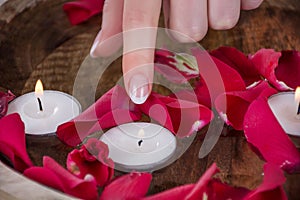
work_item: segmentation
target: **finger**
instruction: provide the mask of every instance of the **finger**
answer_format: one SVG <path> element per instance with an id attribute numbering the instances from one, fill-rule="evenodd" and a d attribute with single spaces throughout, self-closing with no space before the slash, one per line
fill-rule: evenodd
<path id="1" fill-rule="evenodd" d="M 163 0 L 163 8 L 164 18 L 165 28 L 169 28 L 169 24 L 170 10 L 170 0 Z"/>
<path id="2" fill-rule="evenodd" d="M 121 33 L 122 29 L 123 2 L 125 0 L 106 0 L 104 3 L 102 22 L 102 27 L 95 39 L 89 54 L 93 57 L 104 56 L 108 56 L 112 54 L 120 48 L 122 44 L 122 37 Z"/>
<path id="3" fill-rule="evenodd" d="M 208 0 L 208 10 L 209 26 L 214 29 L 218 30 L 222 30 L 229 29 L 235 26 L 238 21 L 240 12 L 240 0 Z"/>
<path id="4" fill-rule="evenodd" d="M 161 5 L 161 0 L 151 0 L 147 1 L 133 0 L 124 0 L 123 27 L 123 37 L 124 41 L 123 54 L 123 65 L 124 83 L 126 90 L 132 101 L 138 104 L 144 103 L 151 91 L 152 87 L 154 64 L 153 66 L 154 56 L 154 52 L 157 28 Z"/>
<path id="5" fill-rule="evenodd" d="M 172 36 L 176 39 L 181 42 L 192 42 L 201 40 L 205 36 L 207 32 L 208 27 L 207 16 L 207 0 L 191 0 L 187 2 L 186 0 L 170 0 L 169 28 L 177 32 L 172 32 Z M 175 33 L 178 32 L 178 34 Z"/>
<path id="6" fill-rule="evenodd" d="M 251 10 L 256 8 L 260 6 L 263 1 L 264 0 L 241 0 L 241 6 L 243 10 Z"/>

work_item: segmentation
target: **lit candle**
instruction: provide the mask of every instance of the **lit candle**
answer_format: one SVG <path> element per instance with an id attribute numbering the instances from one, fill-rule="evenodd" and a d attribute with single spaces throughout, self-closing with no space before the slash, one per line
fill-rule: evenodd
<path id="1" fill-rule="evenodd" d="M 35 87 L 35 92 L 28 93 L 21 96 L 12 101 L 8 106 L 8 110 L 7 114 L 18 113 L 25 125 L 25 130 L 26 134 L 40 135 L 52 133 L 56 131 L 58 125 L 68 121 L 81 113 L 81 107 L 78 101 L 73 97 L 65 93 L 57 91 L 49 90 L 43 90 L 42 82 L 38 80 Z"/>
<path id="2" fill-rule="evenodd" d="M 100 140 L 107 144 L 109 149 L 109 157 L 116 163 L 116 168 L 122 171 L 130 171 L 134 170 L 145 171 L 152 171 L 165 163 L 171 158 L 175 151 L 176 147 L 176 138 L 170 131 L 163 127 L 159 125 L 151 123 L 139 122 L 129 123 L 120 125 L 109 130 L 101 136 Z"/>
<path id="3" fill-rule="evenodd" d="M 282 128 L 284 129 L 286 133 L 292 136 L 291 138 L 297 146 L 299 146 L 300 134 L 300 108 L 299 104 L 300 100 L 300 87 L 298 87 L 295 92 L 283 92 L 273 95 L 268 99 L 268 103 L 274 115 L 277 119 Z"/>

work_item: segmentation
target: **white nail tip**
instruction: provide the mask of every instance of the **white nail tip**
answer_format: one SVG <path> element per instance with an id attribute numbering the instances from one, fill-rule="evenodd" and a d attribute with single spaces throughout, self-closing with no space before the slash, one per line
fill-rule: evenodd
<path id="1" fill-rule="evenodd" d="M 91 48 L 90 52 L 90 56 L 94 58 L 97 57 L 95 54 L 96 49 L 99 43 L 98 39 L 97 41 L 95 41 Z"/>
<path id="2" fill-rule="evenodd" d="M 129 83 L 129 95 L 132 101 L 136 104 L 143 104 L 147 99 L 149 95 L 149 82 L 147 78 L 144 75 L 138 74 L 132 77 Z"/>

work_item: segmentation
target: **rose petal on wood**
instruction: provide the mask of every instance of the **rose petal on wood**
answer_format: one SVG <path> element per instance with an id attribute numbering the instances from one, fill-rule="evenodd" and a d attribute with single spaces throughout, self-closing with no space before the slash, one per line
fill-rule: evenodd
<path id="1" fill-rule="evenodd" d="M 279 80 L 285 83 L 291 88 L 296 89 L 297 86 L 300 86 L 300 54 L 298 51 L 294 50 L 289 50 L 291 51 L 286 50 L 281 52 L 281 58 L 280 56 L 278 65 L 275 70 L 275 74 L 278 80 Z"/>
<path id="2" fill-rule="evenodd" d="M 255 67 L 253 63 L 249 60 L 247 56 L 245 56 L 242 52 L 237 49 L 233 47 L 223 46 L 210 52 L 210 56 L 211 55 L 217 58 L 225 63 L 229 66 L 236 70 L 241 76 L 245 82 L 246 86 L 248 86 L 255 82 L 262 80 L 258 71 Z"/>
<path id="3" fill-rule="evenodd" d="M 77 0 L 79 1 L 68 2 L 63 5 L 63 9 L 67 15 L 71 24 L 74 25 L 80 24 L 81 23 L 87 20 L 93 16 L 101 12 L 103 8 L 104 2 L 104 0 Z"/>
<path id="4" fill-rule="evenodd" d="M 243 127 L 244 117 L 247 111 L 249 106 L 260 94 L 264 89 L 269 88 L 270 88 L 269 84 L 265 81 L 261 81 L 259 84 L 252 88 L 242 91 L 236 91 L 228 92 L 217 97 L 215 103 L 216 110 L 217 110 L 219 114 L 225 122 L 228 125 L 232 126 L 234 129 L 239 130 L 243 130 Z"/>
<path id="5" fill-rule="evenodd" d="M 278 66 L 278 63 L 280 58 L 282 54 L 279 52 L 277 52 L 272 49 L 261 49 L 258 51 L 253 55 L 249 57 L 251 61 L 252 61 L 256 68 L 262 76 L 268 80 L 273 86 L 279 90 L 288 90 L 293 89 L 290 87 L 284 82 L 280 80 L 276 77 L 275 70 Z"/>
<path id="6" fill-rule="evenodd" d="M 286 171 L 290 173 L 296 172 L 300 172 L 300 153 L 294 145 L 288 136 L 284 131 L 278 122 L 271 110 L 267 102 L 268 97 L 277 92 L 271 88 L 266 88 L 257 99 L 253 101 L 249 107 L 244 119 L 244 131 L 247 141 L 253 145 L 260 153 L 264 159 L 268 162 L 279 166 Z"/>
<path id="7" fill-rule="evenodd" d="M 7 156 L 13 165 L 15 169 L 21 172 L 22 172 L 27 168 L 33 165 L 27 153 L 26 147 L 25 134 L 25 128 L 24 124 L 21 120 L 20 115 L 15 113 L 6 116 L 0 119 L 0 152 Z"/>
<path id="8" fill-rule="evenodd" d="M 151 182 L 152 176 L 150 173 L 146 173 L 132 172 L 132 173 L 119 177 L 112 182 L 108 185 L 105 188 L 101 195 L 100 200 L 109 200 L 113 199 L 124 200 L 135 199 L 139 199 L 145 196 L 147 192 Z"/>

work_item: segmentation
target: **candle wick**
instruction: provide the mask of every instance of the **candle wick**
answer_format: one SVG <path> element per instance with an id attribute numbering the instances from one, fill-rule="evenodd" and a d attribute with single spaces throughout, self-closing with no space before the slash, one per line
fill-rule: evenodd
<path id="1" fill-rule="evenodd" d="M 139 140 L 138 142 L 138 146 L 141 146 L 143 141 L 144 140 Z"/>
<path id="2" fill-rule="evenodd" d="M 300 101 L 299 103 L 297 113 L 298 116 L 300 113 Z"/>
<path id="3" fill-rule="evenodd" d="M 42 111 L 43 111 L 42 103 L 40 99 L 41 98 L 37 98 L 39 106 L 39 110 Z"/>

